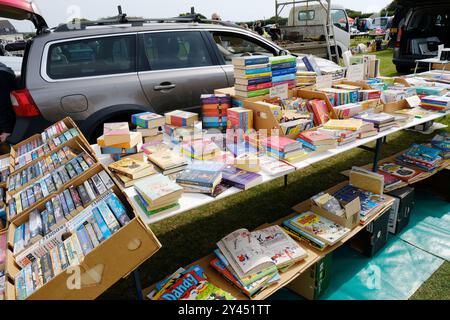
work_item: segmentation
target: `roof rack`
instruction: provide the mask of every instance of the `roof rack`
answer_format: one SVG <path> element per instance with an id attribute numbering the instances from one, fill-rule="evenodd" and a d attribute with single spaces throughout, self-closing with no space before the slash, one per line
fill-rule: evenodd
<path id="1" fill-rule="evenodd" d="M 58 32 L 68 31 L 83 30 L 90 27 L 113 26 L 129 25 L 138 27 L 151 23 L 195 23 L 216 24 L 224 26 L 240 27 L 238 25 L 228 22 L 219 21 L 206 19 L 202 19 L 202 15 L 195 12 L 194 8 L 192 6 L 190 15 L 168 18 L 154 18 L 132 19 L 128 19 L 126 14 L 122 12 L 121 6 L 118 6 L 118 16 L 114 19 L 109 19 L 93 21 L 81 21 L 77 23 L 70 23 L 62 24 L 52 30 Z"/>

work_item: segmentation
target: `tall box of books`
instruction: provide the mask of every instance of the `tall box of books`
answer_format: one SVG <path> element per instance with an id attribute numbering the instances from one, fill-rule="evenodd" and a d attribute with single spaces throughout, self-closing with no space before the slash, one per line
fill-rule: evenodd
<path id="1" fill-rule="evenodd" d="M 296 293 L 309 300 L 315 300 L 320 298 L 323 293 L 327 290 L 330 284 L 332 268 L 332 253 L 330 253 L 302 273 L 294 280 L 288 285 L 288 288 Z"/>

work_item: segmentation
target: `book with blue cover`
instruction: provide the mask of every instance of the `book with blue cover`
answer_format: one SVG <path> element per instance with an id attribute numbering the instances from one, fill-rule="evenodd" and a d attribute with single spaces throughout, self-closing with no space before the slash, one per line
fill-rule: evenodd
<path id="1" fill-rule="evenodd" d="M 272 82 L 274 83 L 288 81 L 292 80 L 296 80 L 296 74 L 288 74 L 284 75 L 278 76 L 273 76 L 272 78 Z"/>
<path id="2" fill-rule="evenodd" d="M 232 64 L 236 66 L 247 66 L 261 64 L 265 64 L 269 63 L 269 57 L 265 56 L 246 56 L 244 57 L 236 57 L 232 59 Z"/>
<path id="3" fill-rule="evenodd" d="M 222 177 L 222 173 L 219 171 L 215 172 L 213 171 L 209 171 L 194 169 L 187 169 L 178 175 L 176 182 L 183 185 L 191 185 L 204 187 L 209 188 L 214 188 L 221 181 Z"/>
<path id="4" fill-rule="evenodd" d="M 291 61 L 293 62 L 287 62 L 275 64 L 270 65 L 272 66 L 272 73 L 275 70 L 285 69 L 296 68 L 297 64 L 296 65 L 296 61 Z"/>
<path id="5" fill-rule="evenodd" d="M 123 226 L 130 222 L 130 218 L 128 217 L 127 212 L 125 208 L 119 198 L 113 193 L 105 199 L 105 201 L 113 213 L 116 218 L 119 222 L 121 226 Z"/>
<path id="6" fill-rule="evenodd" d="M 272 77 L 276 77 L 284 75 L 292 74 L 296 74 L 297 70 L 296 68 L 290 68 L 288 69 L 283 69 L 273 70 L 272 73 Z"/>

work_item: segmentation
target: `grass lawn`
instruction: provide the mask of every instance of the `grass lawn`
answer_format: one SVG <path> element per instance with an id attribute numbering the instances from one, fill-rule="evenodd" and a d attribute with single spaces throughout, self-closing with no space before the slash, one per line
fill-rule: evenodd
<path id="1" fill-rule="evenodd" d="M 152 229 L 163 245 L 162 249 L 140 267 L 143 288 L 149 286 L 180 267 L 188 264 L 212 252 L 216 242 L 229 233 L 239 228 L 247 228 L 251 230 L 265 223 L 271 222 L 290 214 L 293 206 L 324 190 L 333 186 L 347 179 L 338 172 L 349 169 L 353 166 L 364 165 L 372 161 L 373 154 L 359 149 L 355 149 L 328 160 L 319 163 L 290 175 L 288 187 L 284 187 L 282 178 L 200 208 L 191 211 L 153 225 Z M 450 299 L 450 288 L 448 280 L 450 276 L 450 265 L 447 261 L 411 298 L 416 299 Z M 429 136 L 408 131 L 404 131 L 389 136 L 387 144 L 383 146 L 382 156 L 386 157 L 407 148 L 412 143 L 429 141 L 433 135 Z M 119 282 L 109 290 L 103 294 L 102 299 L 135 299 L 135 293 L 133 277 L 129 277 Z M 394 69 L 391 65 L 392 51 L 376 53 L 382 61 L 382 75 L 391 75 Z M 442 121 L 450 126 L 450 119 L 446 118 Z"/>

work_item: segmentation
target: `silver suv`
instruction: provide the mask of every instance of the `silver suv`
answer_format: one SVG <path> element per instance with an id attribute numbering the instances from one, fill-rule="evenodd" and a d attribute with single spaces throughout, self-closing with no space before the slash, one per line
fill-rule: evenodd
<path id="1" fill-rule="evenodd" d="M 17 117 L 16 127 L 10 141 L 14 143 L 43 128 L 50 123 L 69 116 L 79 123 L 82 130 L 91 141 L 100 135 L 104 122 L 129 119 L 130 114 L 146 110 L 162 113 L 176 109 L 195 109 L 199 107 L 201 94 L 212 93 L 214 89 L 234 86 L 233 68 L 231 61 L 233 57 L 250 54 L 276 56 L 289 53 L 270 41 L 248 30 L 221 24 L 210 24 L 191 22 L 181 22 L 177 19 L 158 21 L 127 21 L 123 17 L 116 22 L 91 22 L 83 24 L 73 31 L 68 24 L 49 30 L 44 20 L 28 2 L 21 0 L 12 5 L 10 0 L 0 0 L 0 15 L 8 18 L 32 20 L 37 28 L 37 35 L 27 43 L 18 90 L 11 94 Z M 9 10 L 5 10 L 3 2 L 8 4 Z"/>

